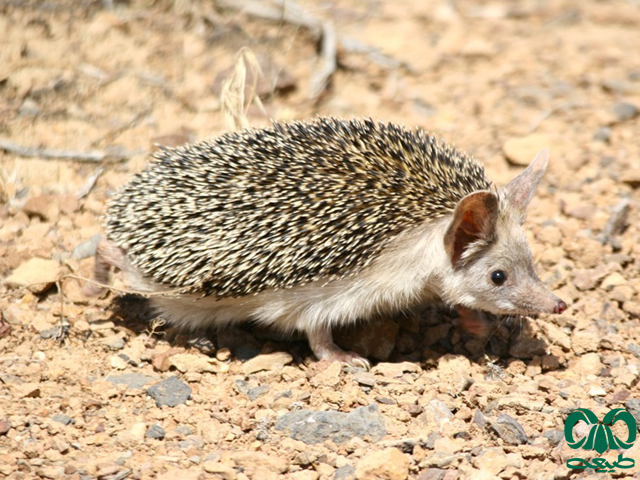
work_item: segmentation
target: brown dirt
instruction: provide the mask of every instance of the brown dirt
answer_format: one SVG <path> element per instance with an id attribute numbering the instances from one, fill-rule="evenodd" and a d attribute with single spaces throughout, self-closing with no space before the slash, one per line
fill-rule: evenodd
<path id="1" fill-rule="evenodd" d="M 640 107 L 640 8 L 635 1 L 581 2 L 573 0 L 433 2 L 299 1 L 309 14 L 334 23 L 338 35 L 375 47 L 404 65 L 383 68 L 369 56 L 338 47 L 339 68 L 326 91 L 316 101 L 308 98 L 311 81 L 320 64 L 315 36 L 304 28 L 257 18 L 204 1 L 119 2 L 33 2 L 16 0 L 0 2 L 0 136 L 22 146 L 80 152 L 111 152 L 104 162 L 26 158 L 7 151 L 0 154 L 0 478 L 218 478 L 241 479 L 568 478 L 567 458 L 595 453 L 570 450 L 561 434 L 566 416 L 577 407 L 592 409 L 600 419 L 613 407 L 636 408 L 640 370 L 640 230 L 637 216 L 640 180 L 640 118 L 632 107 Z M 520 170 L 533 148 L 551 147 L 551 167 L 530 209 L 526 226 L 540 274 L 571 306 L 565 315 L 502 323 L 486 345 L 461 334 L 456 316 L 427 309 L 414 318 L 394 318 L 393 353 L 369 373 L 314 362 L 304 341 L 285 342 L 247 328 L 206 342 L 148 323 L 144 303 L 131 298 L 94 300 L 83 297 L 77 284 L 66 280 L 64 304 L 54 284 L 31 285 L 36 278 L 47 282 L 64 272 L 90 277 L 93 260 L 72 255 L 74 249 L 100 232 L 100 215 L 107 196 L 143 166 L 154 143 L 177 143 L 216 136 L 227 128 L 220 112 L 219 88 L 243 45 L 253 50 L 276 83 L 260 84 L 266 115 L 253 106 L 248 115 L 252 125 L 315 115 L 366 116 L 429 129 L 480 159 L 497 185 L 502 185 Z M 375 403 L 386 425 L 386 436 L 308 445 L 273 428 L 281 415 L 302 409 L 348 411 Z M 191 398 L 179 406 L 159 408 L 146 391 L 154 382 L 176 375 L 192 389 Z M 521 425 L 529 441 L 524 444 L 493 428 L 504 413 Z M 631 212 L 619 231 L 604 237 L 615 206 L 628 199 Z M 148 374 L 151 383 L 133 388 L 112 383 L 122 373 Z M 635 447 L 625 453 L 639 465 L 616 476 L 640 472 L 640 452 Z M 65 341 L 49 338 L 61 321 L 69 323 Z M 164 439 L 145 437 L 152 424 L 164 429 Z M 263 367 L 242 360 L 258 352 Z M 483 427 L 478 410 L 489 420 Z"/>

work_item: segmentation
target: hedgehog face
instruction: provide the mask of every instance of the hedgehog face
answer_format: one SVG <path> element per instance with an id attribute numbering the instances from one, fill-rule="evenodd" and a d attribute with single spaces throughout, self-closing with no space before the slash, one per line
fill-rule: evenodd
<path id="1" fill-rule="evenodd" d="M 445 300 L 457 305 L 498 314 L 562 313 L 566 308 L 566 304 L 551 292 L 539 278 L 535 271 L 531 254 L 522 227 L 526 208 L 546 169 L 549 154 L 544 150 L 534 160 L 528 168 L 497 193 L 486 191 L 475 192 L 465 197 L 459 202 L 444 238 L 445 247 L 454 271 L 443 278 Z"/>
<path id="2" fill-rule="evenodd" d="M 494 239 L 490 245 L 482 245 L 478 243 L 470 248 L 472 255 L 467 257 L 467 262 L 454 269 L 448 291 L 464 292 L 463 298 L 457 299 L 453 303 L 477 310 L 487 311 L 496 314 L 520 314 L 559 313 L 567 307 L 539 278 L 534 268 L 532 257 L 523 231 L 517 219 L 507 211 L 500 214 L 496 224 Z"/>

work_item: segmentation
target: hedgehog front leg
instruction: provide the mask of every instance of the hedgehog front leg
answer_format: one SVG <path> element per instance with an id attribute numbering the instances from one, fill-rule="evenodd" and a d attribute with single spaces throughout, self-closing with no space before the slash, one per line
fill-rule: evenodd
<path id="1" fill-rule="evenodd" d="M 333 342 L 331 327 L 327 326 L 307 331 L 308 341 L 313 352 L 319 360 L 326 360 L 331 362 L 338 361 L 344 364 L 363 368 L 369 370 L 371 366 L 369 361 L 354 352 L 348 352 L 343 350 Z"/>
<path id="2" fill-rule="evenodd" d="M 490 330 L 490 325 L 482 312 L 473 310 L 463 307 L 457 307 L 462 329 L 469 333 L 474 337 L 484 339 L 488 337 Z"/>

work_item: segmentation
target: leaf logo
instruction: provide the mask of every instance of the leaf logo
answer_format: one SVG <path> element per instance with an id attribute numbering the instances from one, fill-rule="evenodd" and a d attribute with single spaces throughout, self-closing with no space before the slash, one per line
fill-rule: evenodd
<path id="1" fill-rule="evenodd" d="M 635 418 L 626 410 L 622 408 L 612 409 L 600 423 L 594 413 L 587 409 L 579 408 L 570 414 L 567 418 L 565 422 L 564 432 L 567 443 L 573 449 L 582 448 L 586 450 L 595 450 L 598 454 L 602 454 L 609 449 L 613 449 L 622 448 L 627 449 L 631 447 L 636 440 L 637 432 L 637 426 Z M 613 434 L 610 427 L 618 421 L 623 421 L 626 425 L 629 432 L 627 440 L 623 441 Z M 578 440 L 574 440 L 573 435 L 573 428 L 579 421 L 583 421 L 590 426 L 589 435 Z"/>
<path id="2" fill-rule="evenodd" d="M 629 432 L 627 440 L 623 442 L 617 436 L 613 436 L 615 448 L 629 449 L 635 441 L 637 436 L 637 424 L 635 419 L 631 413 L 622 408 L 612 409 L 604 418 L 602 422 L 606 425 L 610 425 L 612 426 L 619 420 L 623 421 L 626 425 Z"/>

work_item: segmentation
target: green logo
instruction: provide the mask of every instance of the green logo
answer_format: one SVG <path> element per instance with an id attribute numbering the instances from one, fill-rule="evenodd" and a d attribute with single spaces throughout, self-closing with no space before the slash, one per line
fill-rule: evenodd
<path id="1" fill-rule="evenodd" d="M 595 450 L 600 455 L 610 449 L 629 449 L 636 440 L 637 432 L 637 426 L 636 421 L 632 414 L 622 408 L 612 409 L 601 422 L 591 410 L 580 408 L 570 414 L 565 421 L 564 434 L 568 445 L 573 449 Z M 590 461 L 577 457 L 567 460 L 566 464 L 569 468 L 576 469 L 592 468 L 598 471 L 606 471 L 613 472 L 615 468 L 632 468 L 636 462 L 630 458 L 624 458 L 621 452 L 617 460 L 612 463 L 603 458 L 595 458 Z M 611 427 L 618 421 L 624 422 L 628 430 L 628 436 L 625 442 L 612 433 Z M 589 435 L 580 439 L 573 439 L 573 429 L 581 420 L 589 426 Z"/>

